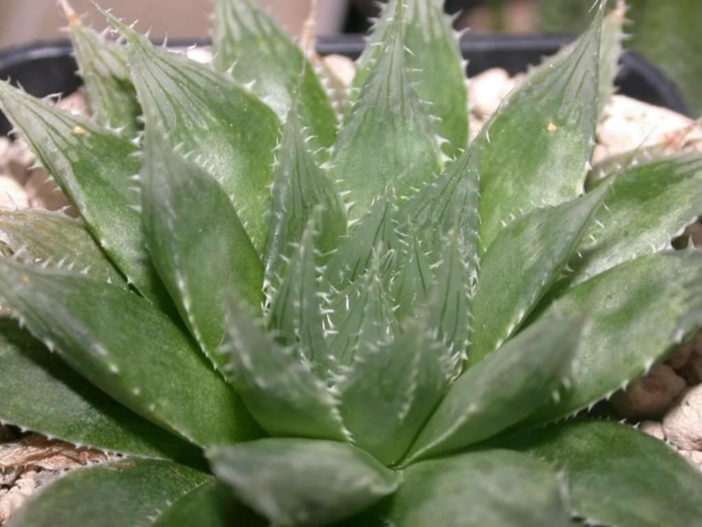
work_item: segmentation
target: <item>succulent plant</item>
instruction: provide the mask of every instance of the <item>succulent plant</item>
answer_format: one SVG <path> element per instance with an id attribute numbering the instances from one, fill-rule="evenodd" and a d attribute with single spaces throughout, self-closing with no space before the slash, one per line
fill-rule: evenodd
<path id="1" fill-rule="evenodd" d="M 343 115 L 338 118 L 314 64 L 318 58 L 300 49 L 250 0 L 217 0 L 215 9 L 212 65 L 198 63 L 153 43 L 105 12 L 121 41 L 106 40 L 70 14 L 71 34 L 93 115 L 88 120 L 0 82 L 0 106 L 71 201 L 82 220 L 39 210 L 1 212 L 0 298 L 15 319 L 4 319 L 0 336 L 0 418 L 3 422 L 116 454 L 111 462 L 73 471 L 41 491 L 12 521 L 14 527 L 49 525 L 328 525 L 570 525 L 573 521 L 609 525 L 701 525 L 702 476 L 663 443 L 627 425 L 583 412 L 649 370 L 702 325 L 702 254 L 694 248 L 673 252 L 669 241 L 702 212 L 702 156 L 683 155 L 626 166 L 585 189 L 600 103 L 612 90 L 622 21 L 607 15 L 600 1 L 590 28 L 578 41 L 533 70 L 468 146 L 467 90 L 456 35 L 438 0 L 393 0 L 387 3 L 362 55 Z"/>

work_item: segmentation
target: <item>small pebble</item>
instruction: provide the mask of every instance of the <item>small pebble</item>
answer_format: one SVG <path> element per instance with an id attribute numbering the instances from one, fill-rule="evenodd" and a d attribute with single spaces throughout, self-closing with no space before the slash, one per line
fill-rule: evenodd
<path id="1" fill-rule="evenodd" d="M 666 439 L 677 448 L 683 450 L 702 450 L 702 385 L 698 385 L 688 390 L 677 404 L 667 413 L 663 419 L 662 426 Z"/>
<path id="2" fill-rule="evenodd" d="M 675 399 L 683 390 L 686 386 L 685 381 L 675 373 L 671 367 L 664 364 L 659 364 L 653 366 L 646 377 L 633 381 L 625 390 L 615 393 L 611 399 L 611 403 L 618 414 L 623 417 L 634 418 L 649 418 L 661 416 L 667 409 L 671 407 Z"/>
<path id="3" fill-rule="evenodd" d="M 640 423 L 639 429 L 649 435 L 663 441 L 666 439 L 664 433 L 661 422 L 656 421 L 647 420 Z"/>

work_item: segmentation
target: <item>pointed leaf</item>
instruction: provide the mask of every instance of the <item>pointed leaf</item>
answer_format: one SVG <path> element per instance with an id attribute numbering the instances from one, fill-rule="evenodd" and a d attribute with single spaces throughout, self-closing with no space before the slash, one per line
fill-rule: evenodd
<path id="1" fill-rule="evenodd" d="M 110 17 L 110 21 L 126 37 L 128 44 L 129 70 L 147 121 L 147 126 L 167 130 L 171 146 L 178 147 L 201 167 L 205 169 L 224 187 L 256 248 L 262 252 L 265 239 L 265 224 L 264 215 L 269 203 L 269 187 L 272 180 L 272 157 L 280 123 L 274 113 L 253 94 L 236 84 L 227 76 L 217 73 L 207 66 L 153 46 L 148 40 Z"/>
<path id="2" fill-rule="evenodd" d="M 327 361 L 329 352 L 325 340 L 317 261 L 315 250 L 316 235 L 314 222 L 311 221 L 302 234 L 302 238 L 289 264 L 284 280 L 271 308 L 269 326 L 276 336 L 277 341 L 284 346 L 290 346 L 298 348 L 315 373 L 319 375 Z"/>
<path id="3" fill-rule="evenodd" d="M 398 324 L 393 312 L 392 300 L 384 283 L 385 274 L 380 270 L 387 264 L 378 253 L 374 252 L 372 261 L 366 274 L 348 288 L 337 293 L 331 300 L 331 320 L 330 329 L 333 336 L 329 349 L 332 355 L 330 367 L 336 370 L 343 377 L 347 368 L 352 367 L 357 351 L 367 346 L 379 346 L 389 343 L 399 331 Z"/>
<path id="4" fill-rule="evenodd" d="M 626 20 L 626 6 L 624 0 L 617 0 L 616 5 L 603 19 L 599 57 L 598 115 L 602 117 L 605 106 L 609 101 L 615 90 L 615 80 L 619 71 L 619 61 L 623 51 L 622 43 L 624 38 L 623 27 Z"/>
<path id="5" fill-rule="evenodd" d="M 568 523 L 568 517 L 563 507 L 559 483 L 555 471 L 546 463 L 525 454 L 504 450 L 487 450 L 457 455 L 438 460 L 424 461 L 410 467 L 405 471 L 403 483 L 392 499 L 385 514 L 388 525 L 409 526 L 428 526 L 432 525 L 470 527 L 498 526 L 505 527 L 565 527 Z"/>
<path id="6" fill-rule="evenodd" d="M 79 75 L 83 78 L 90 113 L 99 125 L 119 130 L 126 137 L 135 137 L 140 129 L 137 118 L 142 114 L 134 87 L 131 83 L 127 66 L 127 59 L 124 47 L 105 39 L 104 36 L 83 25 L 80 17 L 64 2 L 67 13 L 70 35 L 79 69 Z"/>
<path id="7" fill-rule="evenodd" d="M 349 212 L 351 219 L 358 219 L 367 211 L 376 197 L 384 192 L 388 185 L 392 184 L 400 198 L 407 196 L 424 183 L 431 180 L 439 169 L 439 151 L 433 124 L 413 89 L 408 75 L 403 22 L 404 4 L 399 1 L 395 10 L 393 22 L 388 25 L 385 41 L 380 44 L 382 50 L 374 60 L 368 77 L 341 130 L 332 155 L 333 174 L 339 183 L 339 187 L 348 192 Z"/>
<path id="8" fill-rule="evenodd" d="M 133 209 L 139 202 L 136 184 L 130 177 L 139 171 L 139 160 L 135 157 L 136 147 L 124 138 L 100 128 L 85 119 L 62 112 L 49 102 L 38 100 L 0 81 L 0 108 L 23 134 L 38 157 L 83 217 L 90 232 L 116 265 L 143 295 L 163 307 L 168 305 L 168 298 L 148 258 L 139 213 Z"/>
<path id="9" fill-rule="evenodd" d="M 276 343 L 272 337 L 261 329 L 252 318 L 237 305 L 236 300 L 230 300 L 228 307 L 229 311 L 227 337 L 221 348 L 229 362 L 226 373 L 253 416 L 269 435 L 283 435 L 344 440 L 349 437 L 342 423 L 334 396 L 312 370 L 312 366 L 297 347 L 284 347 Z"/>
<path id="10" fill-rule="evenodd" d="M 443 147 L 443 152 L 451 157 L 457 156 L 461 150 L 467 147 L 468 139 L 468 96 L 465 67 L 461 54 L 459 42 L 459 35 L 452 27 L 451 19 L 444 11 L 444 2 L 440 0 L 419 0 L 408 3 L 407 21 L 405 43 L 411 52 L 407 58 L 408 67 L 419 70 L 414 87 L 419 98 L 430 103 L 429 112 L 437 118 L 436 130 L 439 135 L 449 142 Z"/>
<path id="11" fill-rule="evenodd" d="M 568 368 L 579 342 L 583 326 L 583 317 L 562 318 L 553 317 L 542 320 L 528 328 L 477 365 L 469 369 L 454 383 L 446 396 L 420 433 L 404 463 L 410 463 L 420 459 L 456 451 L 488 438 L 525 418 L 554 395 L 567 374 Z"/>
<path id="12" fill-rule="evenodd" d="M 628 260 L 671 247 L 670 241 L 688 225 L 692 223 L 702 211 L 702 155 L 694 154 L 671 157 L 663 160 L 632 167 L 614 176 L 611 192 L 605 200 L 605 206 L 597 212 L 578 250 L 578 255 L 568 264 L 573 270 L 566 278 L 567 285 L 574 285 Z"/>
<path id="13" fill-rule="evenodd" d="M 559 313 L 566 315 L 577 312 L 585 306 L 590 308 L 592 324 L 574 358 L 570 375 L 572 380 L 570 388 L 566 390 L 558 403 L 545 408 L 534 416 L 534 422 L 542 422 L 574 413 L 626 386 L 629 381 L 642 375 L 657 361 L 662 360 L 671 349 L 692 331 L 702 326 L 702 284 L 699 279 L 702 266 L 702 251 L 660 252 L 618 266 L 589 280 L 570 290 L 552 304 L 547 313 Z"/>
<path id="14" fill-rule="evenodd" d="M 430 257 L 431 253 L 424 247 L 430 243 L 422 244 L 420 237 L 413 225 L 408 225 L 409 235 L 405 247 L 401 248 L 392 266 L 397 268 L 395 279 L 391 281 L 391 294 L 396 307 L 395 314 L 399 320 L 414 313 L 418 305 L 426 304 L 432 284 L 434 274 L 431 268 L 432 261 Z"/>
<path id="15" fill-rule="evenodd" d="M 557 279 L 582 238 L 609 188 L 605 186 L 597 191 L 554 207 L 536 210 L 512 223 L 499 234 L 482 259 L 472 314 L 475 320 L 472 342 L 470 361 L 474 365 L 497 348 L 517 331 L 532 310 Z"/>
<path id="16" fill-rule="evenodd" d="M 549 427 L 522 438 L 517 444 L 519 448 L 548 461 L 564 474 L 569 496 L 569 506 L 573 514 L 585 519 L 589 524 L 614 525 L 625 527 L 655 527 L 663 525 L 674 527 L 685 527 L 699 524 L 702 517 L 702 476 L 679 455 L 664 443 L 628 426 L 610 422 L 581 421 Z"/>
<path id="17" fill-rule="evenodd" d="M 340 198 L 332 182 L 317 165 L 312 154 L 308 151 L 295 104 L 290 112 L 284 125 L 276 162 L 275 177 L 272 190 L 272 200 L 265 257 L 266 279 L 267 284 L 277 284 L 284 262 L 292 254 L 292 244 L 299 243 L 306 225 L 316 211 L 320 216 L 317 224 L 320 231 L 317 242 L 317 249 L 325 254 L 336 248 L 340 237 L 346 233 L 346 215 Z"/>
<path id="18" fill-rule="evenodd" d="M 156 519 L 152 527 L 181 527 L 185 525 L 190 525 L 200 527 L 229 527 L 233 526 L 252 527 L 264 527 L 267 523 L 232 497 L 231 492 L 227 487 L 216 481 L 210 481 L 201 485 L 176 501 Z"/>
<path id="19" fill-rule="evenodd" d="M 126 459 L 73 471 L 57 480 L 33 497 L 17 514 L 9 524 L 13 527 L 72 527 L 77 526 L 122 527 L 126 525 L 137 527 L 147 527 L 155 524 L 159 516 L 180 499 L 211 481 L 211 476 L 188 467 L 167 461 Z"/>
<path id="20" fill-rule="evenodd" d="M 455 364 L 457 369 L 456 374 L 461 370 L 469 342 L 468 337 L 471 329 L 470 316 L 472 297 L 472 284 L 471 275 L 474 268 L 471 258 L 466 259 L 463 249 L 470 245 L 463 238 L 464 234 L 457 225 L 451 233 L 440 238 L 443 242 L 445 247 L 439 252 L 441 259 L 433 265 L 436 269 L 433 283 L 429 295 L 429 304 L 430 324 L 435 333 L 436 337 L 450 353 L 456 356 Z"/>
<path id="21" fill-rule="evenodd" d="M 124 280 L 97 245 L 81 222 L 62 214 L 38 209 L 27 209 L 14 211 L 0 210 L 0 243 L 16 258 L 21 258 L 48 267 L 62 267 L 85 273 L 96 280 L 110 283 L 123 284 Z"/>
<path id="22" fill-rule="evenodd" d="M 272 108 L 281 120 L 286 119 L 295 95 L 299 90 L 301 120 L 314 138 L 310 142 L 317 147 L 330 147 L 336 139 L 337 118 L 330 99 L 309 61 L 295 42 L 287 36 L 267 14 L 256 5 L 256 0 L 218 0 L 215 4 L 213 23 L 213 48 L 216 68 L 223 72 L 227 71 L 234 79 L 243 84 L 253 83 L 251 90 Z"/>
<path id="23" fill-rule="evenodd" d="M 144 159 L 141 172 L 144 230 L 153 262 L 190 330 L 209 359 L 218 367 L 222 366 L 221 356 L 214 353 L 224 338 L 226 318 L 225 304 L 227 296 L 233 288 L 254 312 L 259 312 L 263 299 L 262 290 L 263 266 L 226 193 L 218 183 L 198 166 L 188 162 L 172 151 L 159 131 L 149 129 L 146 134 Z"/>
<path id="24" fill-rule="evenodd" d="M 449 292 L 453 294 L 454 312 L 457 316 L 441 316 L 445 324 L 451 322 L 453 330 L 445 326 L 444 334 L 456 336 L 452 339 L 457 351 L 464 352 L 469 326 L 466 313 L 470 310 L 470 299 L 473 295 L 479 267 L 478 234 L 480 219 L 478 214 L 479 184 L 478 173 L 472 162 L 470 152 L 465 152 L 458 160 L 450 165 L 446 171 L 432 183 L 424 187 L 411 199 L 401 207 L 397 216 L 409 226 L 416 225 L 414 229 L 420 236 L 432 264 L 436 266 L 437 262 L 443 259 L 444 264 L 437 267 L 436 277 L 443 277 L 444 285 L 439 279 L 434 282 L 434 301 L 439 302 L 450 301 Z M 454 294 L 462 290 L 461 296 Z"/>
<path id="25" fill-rule="evenodd" d="M 19 329 L 14 322 L 0 318 L 0 398 L 3 402 L 0 408 L 0 421 L 73 443 L 109 451 L 148 457 L 178 457 L 187 452 L 188 445 L 162 429 L 143 419 L 112 399 L 83 379 L 26 332 Z"/>
<path id="26" fill-rule="evenodd" d="M 447 389 L 454 367 L 450 356 L 431 334 L 425 316 L 421 319 L 409 321 L 403 333 L 390 343 L 377 345 L 368 342 L 358 350 L 346 376 L 335 388 L 340 392 L 340 409 L 345 424 L 353 436 L 355 444 L 372 454 L 386 465 L 392 465 L 400 459 Z"/>
<path id="27" fill-rule="evenodd" d="M 482 219 L 480 242 L 483 251 L 487 249 L 502 228 L 515 219 L 537 208 L 558 204 L 581 194 L 594 141 L 596 117 L 598 81 L 598 58 L 602 11 L 601 7 L 598 14 L 588 30 L 569 54 L 541 69 L 534 71 L 506 101 L 481 131 L 471 147 L 479 163 L 481 182 L 480 214 Z"/>
<path id="28" fill-rule="evenodd" d="M 364 274 L 372 259 L 374 253 L 380 246 L 385 251 L 389 251 L 398 247 L 397 221 L 395 217 L 396 210 L 393 192 L 387 192 L 382 194 L 373 202 L 369 211 L 361 218 L 350 232 L 347 238 L 342 239 L 338 248 L 329 259 L 325 269 L 325 279 L 336 289 L 346 288 Z"/>
<path id="29" fill-rule="evenodd" d="M 26 324 L 30 331 L 50 349 L 58 351 L 63 359 L 89 381 L 135 412 L 198 445 L 236 441 L 252 437 L 257 430 L 233 391 L 203 359 L 193 344 L 170 319 L 138 296 L 119 287 L 101 283 L 79 275 L 18 264 L 3 258 L 0 262 L 0 296 Z"/>
<path id="30" fill-rule="evenodd" d="M 231 486 L 241 500 L 266 517 L 275 525 L 285 526 L 304 525 L 325 525 L 348 517 L 364 509 L 395 491 L 399 484 L 399 474 L 386 468 L 364 451 L 349 445 L 326 441 L 308 441 L 296 439 L 264 439 L 250 443 L 212 449 L 207 453 L 217 477 Z"/>

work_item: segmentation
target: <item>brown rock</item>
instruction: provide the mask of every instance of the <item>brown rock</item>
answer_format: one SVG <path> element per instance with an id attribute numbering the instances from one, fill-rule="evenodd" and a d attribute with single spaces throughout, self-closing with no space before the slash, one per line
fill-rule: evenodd
<path id="1" fill-rule="evenodd" d="M 664 362 L 676 371 L 685 365 L 690 357 L 694 348 L 693 343 L 687 343 L 674 352 L 670 358 Z"/>
<path id="2" fill-rule="evenodd" d="M 649 418 L 661 416 L 667 409 L 671 407 L 675 399 L 685 387 L 685 382 L 670 366 L 662 364 L 652 366 L 648 375 L 631 383 L 626 390 L 620 391 L 614 394 L 611 400 L 613 407 L 620 416 L 634 418 Z"/>
<path id="3" fill-rule="evenodd" d="M 702 384 L 688 390 L 676 406 L 669 411 L 665 416 L 662 424 L 665 435 L 668 441 L 681 450 L 702 451 Z"/>

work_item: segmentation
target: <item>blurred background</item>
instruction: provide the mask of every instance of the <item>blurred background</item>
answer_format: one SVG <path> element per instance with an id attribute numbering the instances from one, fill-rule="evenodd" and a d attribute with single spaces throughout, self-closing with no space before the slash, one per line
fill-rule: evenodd
<path id="1" fill-rule="evenodd" d="M 695 116 L 702 115 L 702 0 L 628 0 L 630 25 L 628 31 L 633 35 L 626 45 L 648 58 L 677 83 Z M 457 14 L 456 28 L 469 27 L 478 32 L 547 33 L 579 33 L 588 19 L 588 12 L 594 0 L 446 0 L 446 11 Z M 139 19 L 142 31 L 151 26 L 153 37 L 194 38 L 209 35 L 209 14 L 214 0 L 100 0 L 100 5 L 113 8 L 117 14 L 129 20 Z M 62 38 L 58 28 L 65 24 L 55 0 L 0 0 L 0 49 L 32 41 Z M 343 32 L 362 32 L 367 30 L 370 17 L 377 15 L 377 2 L 373 0 L 318 0 L 317 26 L 319 35 L 331 35 Z M 270 9 L 289 32 L 299 34 L 309 9 L 309 0 L 258 0 Z M 87 20 L 97 26 L 102 25 L 89 0 L 70 0 L 78 13 L 91 13 Z"/>

